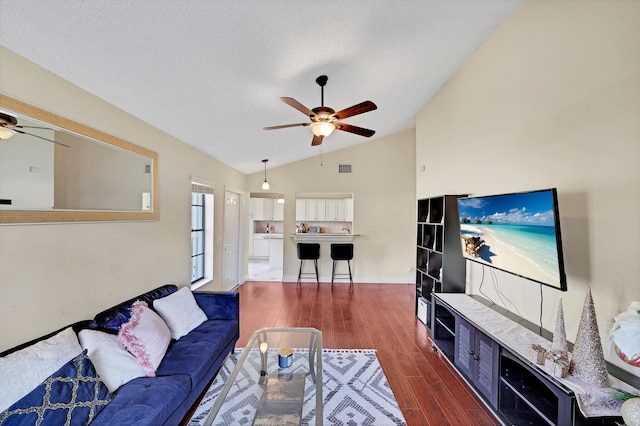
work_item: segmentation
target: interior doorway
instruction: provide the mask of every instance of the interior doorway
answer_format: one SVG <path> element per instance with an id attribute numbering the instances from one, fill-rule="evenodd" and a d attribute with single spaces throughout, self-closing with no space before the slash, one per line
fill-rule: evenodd
<path id="1" fill-rule="evenodd" d="M 284 203 L 284 196 L 280 193 L 250 193 L 250 200 L 249 228 L 250 238 L 248 273 L 248 281 L 260 281 L 281 282 L 283 275 Z"/>

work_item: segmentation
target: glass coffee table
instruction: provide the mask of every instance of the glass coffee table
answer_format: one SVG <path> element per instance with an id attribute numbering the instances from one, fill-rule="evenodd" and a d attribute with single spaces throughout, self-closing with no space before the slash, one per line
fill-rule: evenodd
<path id="1" fill-rule="evenodd" d="M 314 328 L 263 328 L 254 332 L 248 344 L 240 356 L 235 367 L 215 401 L 213 406 L 205 421 L 205 425 L 251 424 L 256 425 L 300 425 L 303 419 L 303 407 L 306 401 L 307 407 L 315 408 L 315 425 L 323 425 L 322 368 L 322 333 Z"/>

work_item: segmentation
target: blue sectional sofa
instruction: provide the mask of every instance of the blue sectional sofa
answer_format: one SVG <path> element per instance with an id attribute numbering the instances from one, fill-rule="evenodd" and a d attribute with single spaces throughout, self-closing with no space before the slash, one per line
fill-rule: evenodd
<path id="1" fill-rule="evenodd" d="M 217 373 L 227 356 L 234 348 L 239 335 L 239 294 L 234 292 L 193 292 L 197 303 L 207 316 L 207 320 L 177 341 L 172 341 L 156 372 L 156 377 L 138 377 L 123 385 L 111 395 L 111 400 L 92 421 L 91 425 L 178 425 Z M 166 285 L 119 304 L 96 315 L 94 319 L 73 324 L 76 333 L 85 328 L 117 333 L 121 325 L 130 319 L 129 309 L 136 300 L 143 300 L 152 308 L 154 300 L 176 292 L 178 288 L 174 285 Z M 52 335 L 54 333 L 4 352 L 0 356 L 4 356 Z"/>

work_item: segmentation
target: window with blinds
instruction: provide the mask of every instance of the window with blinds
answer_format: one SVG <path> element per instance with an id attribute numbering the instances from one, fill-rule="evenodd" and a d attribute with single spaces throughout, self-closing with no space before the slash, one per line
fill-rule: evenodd
<path id="1" fill-rule="evenodd" d="M 191 242 L 192 250 L 191 257 L 192 271 L 191 284 L 203 278 L 204 278 L 205 254 L 205 200 L 204 193 L 200 193 L 192 192 L 191 217 Z"/>
<path id="2" fill-rule="evenodd" d="M 191 257 L 191 265 L 192 269 L 191 284 L 205 278 L 208 270 L 210 275 L 212 271 L 212 265 L 207 265 L 212 262 L 212 253 L 208 253 L 207 244 L 212 245 L 208 239 L 212 239 L 213 233 L 213 229 L 207 229 L 207 223 L 212 224 L 213 220 L 207 220 L 208 215 L 212 217 L 212 202 L 213 188 L 208 186 L 195 183 L 192 183 L 191 210 L 191 244 L 192 248 Z M 211 201 L 208 204 L 207 200 Z"/>

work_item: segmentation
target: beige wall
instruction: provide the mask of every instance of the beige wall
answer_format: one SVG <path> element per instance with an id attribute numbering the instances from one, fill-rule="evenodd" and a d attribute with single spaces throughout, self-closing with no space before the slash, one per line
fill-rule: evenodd
<path id="1" fill-rule="evenodd" d="M 415 133 L 413 129 L 404 132 L 280 167 L 267 170 L 267 177 L 271 187 L 270 192 L 283 193 L 285 198 L 284 223 L 284 281 L 293 281 L 297 279 L 299 264 L 296 252 L 296 242 L 289 238 L 289 233 L 295 233 L 295 194 L 299 192 L 330 193 L 354 193 L 354 232 L 362 235 L 354 240 L 354 259 L 352 263 L 355 282 L 396 283 L 414 283 L 415 241 Z M 320 280 L 326 282 L 331 281 L 331 262 L 328 242 L 321 245 Z M 258 193 L 265 174 L 261 172 L 248 176 L 247 189 Z M 338 174 L 338 164 L 352 164 L 353 174 Z M 339 138 L 331 136 L 325 140 L 324 144 L 339 143 Z"/>
<path id="2" fill-rule="evenodd" d="M 239 191 L 248 200 L 248 190 L 260 191 L 262 173 L 246 176 L 119 110 L 5 49 L 0 47 L 0 92 L 158 152 L 160 220 L 154 222 L 100 223 L 0 226 L 0 282 L 3 286 L 0 304 L 0 350 L 8 348 L 77 320 L 90 318 L 100 310 L 164 283 L 188 284 L 190 280 L 190 178 L 194 176 L 215 184 L 215 243 L 214 281 L 207 289 L 222 289 L 222 241 L 224 189 Z M 415 132 L 411 130 L 333 153 L 318 157 L 268 171 L 273 192 L 283 192 L 285 196 L 285 234 L 294 232 L 295 192 L 353 192 L 355 196 L 355 231 L 364 235 L 356 241 L 354 268 L 356 279 L 365 282 L 413 282 L 415 216 Z M 294 242 L 285 238 L 285 280 L 295 280 L 298 266 Z M 329 282 L 331 267 L 327 248 L 323 253 L 321 280 Z M 354 174 L 338 175 L 338 163 L 353 164 Z M 245 241 L 243 266 L 246 274 L 248 241 Z M 248 238 L 248 230 L 244 224 L 241 234 Z M 242 213 L 248 224 L 248 207 Z"/>
<path id="3" fill-rule="evenodd" d="M 91 141 L 63 132 L 56 132 L 56 141 L 63 143 L 70 148 L 60 145 L 54 146 L 54 209 L 127 210 L 131 211 L 142 210 L 142 192 L 151 193 L 152 184 L 152 173 L 145 173 L 145 165 L 151 165 L 152 159 L 117 149 L 108 145 Z"/>
<path id="4" fill-rule="evenodd" d="M 567 293 L 544 287 L 543 325 L 547 329 L 554 330 L 557 307 L 562 297 L 568 339 L 574 342 L 587 288 L 591 287 L 601 333 L 604 340 L 613 316 L 640 297 L 637 244 L 640 239 L 640 46 L 640 3 L 631 1 L 554 1 L 526 0 L 480 48 L 417 117 L 417 167 L 425 165 L 426 171 L 417 173 L 417 196 L 421 197 L 444 193 L 490 194 L 557 187 L 568 282 Z M 501 302 L 490 276 L 485 274 L 484 292 L 511 311 L 517 310 L 529 320 L 538 323 L 540 290 L 537 284 L 498 272 L 497 288 L 516 306 Z M 468 274 L 469 288 L 477 294 L 482 273 L 481 268 L 474 265 Z"/>
<path id="5" fill-rule="evenodd" d="M 175 283 L 182 286 L 190 283 L 190 177 L 194 175 L 215 183 L 215 222 L 216 236 L 222 236 L 224 187 L 244 191 L 246 176 L 142 122 L 0 47 L 0 92 L 158 152 L 160 220 L 152 222 L 101 223 L 0 226 L 0 282 L 2 289 L 0 300 L 0 351 L 77 320 L 90 318 L 100 310 L 165 283 Z M 220 288 L 222 279 L 222 243 L 215 245 L 214 288 Z"/>

